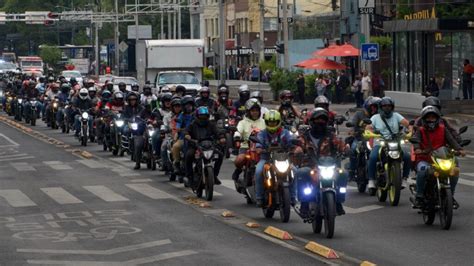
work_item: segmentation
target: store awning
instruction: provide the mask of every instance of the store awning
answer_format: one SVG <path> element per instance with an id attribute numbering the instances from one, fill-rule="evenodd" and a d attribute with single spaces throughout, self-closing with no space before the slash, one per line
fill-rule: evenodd
<path id="1" fill-rule="evenodd" d="M 385 21 L 383 24 L 384 32 L 390 33 L 391 32 L 408 32 L 415 31 L 436 32 L 445 31 L 443 32 L 456 31 L 474 31 L 474 20 L 464 19 L 424 19 L 420 20 L 397 20 Z"/>

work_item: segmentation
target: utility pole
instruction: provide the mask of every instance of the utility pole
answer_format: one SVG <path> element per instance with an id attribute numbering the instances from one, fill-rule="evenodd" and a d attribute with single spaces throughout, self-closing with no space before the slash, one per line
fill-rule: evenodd
<path id="1" fill-rule="evenodd" d="M 264 0 L 260 0 L 259 6 L 260 16 L 260 44 L 259 63 L 261 64 L 265 59 L 265 52 L 264 50 L 265 46 L 264 27 L 265 11 Z"/>
<path id="2" fill-rule="evenodd" d="M 115 75 L 120 75 L 120 67 L 119 63 L 120 59 L 119 44 L 119 38 L 120 34 L 119 29 L 118 10 L 119 12 L 118 5 L 118 0 L 115 0 L 115 10 L 116 16 L 114 40 L 115 46 L 115 65 L 114 69 L 115 71 Z"/>
<path id="3" fill-rule="evenodd" d="M 283 17 L 283 22 L 282 20 L 283 28 L 283 33 L 284 53 L 284 69 L 289 69 L 289 56 L 288 41 L 289 37 L 288 32 L 288 15 L 287 10 L 288 12 L 288 7 L 287 0 L 282 0 L 283 8 L 282 7 Z"/>
<path id="4" fill-rule="evenodd" d="M 180 0 L 178 0 L 178 23 L 177 21 L 178 29 L 178 39 L 181 39 L 182 38 L 182 34 L 181 17 L 181 4 Z"/>
<path id="5" fill-rule="evenodd" d="M 221 84 L 225 84 L 226 77 L 226 70 L 225 49 L 225 20 L 224 1 L 226 0 L 218 0 L 219 2 L 219 47 L 220 45 L 219 52 L 219 60 L 220 80 Z"/>
<path id="6" fill-rule="evenodd" d="M 177 13 L 175 8 L 177 3 L 177 0 L 174 0 L 173 3 L 174 4 L 173 7 L 173 15 L 172 13 L 173 17 L 173 39 L 177 39 Z"/>
<path id="7" fill-rule="evenodd" d="M 95 32 L 95 76 L 99 76 L 100 58 L 99 39 L 99 33 L 98 35 L 99 29 L 99 23 L 97 22 L 94 23 L 95 29 L 94 28 Z"/>
<path id="8" fill-rule="evenodd" d="M 164 13 L 161 13 L 160 16 L 160 21 L 161 21 L 160 26 L 161 30 L 160 28 L 160 39 L 164 39 Z M 160 6 L 162 4 L 162 0 L 160 0 L 159 2 Z"/>

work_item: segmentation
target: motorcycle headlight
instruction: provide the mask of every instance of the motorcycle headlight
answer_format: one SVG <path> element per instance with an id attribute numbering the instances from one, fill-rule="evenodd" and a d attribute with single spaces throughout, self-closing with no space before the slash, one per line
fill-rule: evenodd
<path id="1" fill-rule="evenodd" d="M 214 152 L 213 150 L 206 150 L 208 151 L 203 151 L 203 154 L 205 158 L 209 160 L 210 159 L 211 159 Z"/>
<path id="2" fill-rule="evenodd" d="M 320 166 L 318 167 L 321 177 L 326 180 L 333 179 L 335 171 L 335 166 L 326 167 Z"/>
<path id="3" fill-rule="evenodd" d="M 36 105 L 37 102 L 35 101 L 31 101 L 31 105 Z"/>
<path id="4" fill-rule="evenodd" d="M 389 156 L 393 159 L 398 159 L 400 157 L 400 153 L 397 149 L 397 151 L 390 151 L 388 152 Z"/>
<path id="5" fill-rule="evenodd" d="M 148 130 L 148 132 L 149 136 L 153 136 L 155 132 L 155 130 L 150 130 L 152 129 Z"/>
<path id="6" fill-rule="evenodd" d="M 23 100 L 22 99 L 18 99 L 18 103 L 20 103 L 21 104 Z"/>
<path id="7" fill-rule="evenodd" d="M 136 123 L 132 123 L 131 126 L 132 131 L 133 130 L 137 130 L 138 128 L 138 124 Z"/>
<path id="8" fill-rule="evenodd" d="M 85 113 L 82 113 L 82 118 L 84 119 L 88 119 L 89 118 L 89 114 L 87 112 L 83 112 Z"/>
<path id="9" fill-rule="evenodd" d="M 398 148 L 398 143 L 392 142 L 388 142 L 389 151 L 390 150 L 397 150 Z"/>
<path id="10" fill-rule="evenodd" d="M 303 194 L 306 195 L 310 195 L 312 192 L 312 188 L 309 186 L 305 187 L 303 190 Z"/>
<path id="11" fill-rule="evenodd" d="M 4 96 L 4 92 L 2 91 L 0 91 L 0 97 L 3 97 Z"/>
<path id="12" fill-rule="evenodd" d="M 406 144 L 406 141 L 402 139 L 401 141 L 400 139 L 400 145 L 402 145 Z"/>
<path id="13" fill-rule="evenodd" d="M 8 97 L 7 100 L 10 101 L 12 100 L 12 97 Z"/>
<path id="14" fill-rule="evenodd" d="M 436 159 L 436 161 L 442 171 L 447 171 L 451 169 L 453 165 L 453 161 L 449 159 Z"/>
<path id="15" fill-rule="evenodd" d="M 275 161 L 275 166 L 278 172 L 283 173 L 287 171 L 289 167 L 289 163 L 288 160 L 284 160 L 286 161 Z"/>
<path id="16" fill-rule="evenodd" d="M 124 121 L 122 120 L 117 120 L 116 122 L 115 120 L 115 125 L 118 127 L 122 127 L 124 125 Z"/>
<path id="17" fill-rule="evenodd" d="M 57 103 L 53 103 L 53 107 L 56 108 L 58 107 L 58 104 Z"/>
<path id="18" fill-rule="evenodd" d="M 380 141 L 379 143 L 381 147 L 385 146 L 385 141 L 381 140 Z"/>

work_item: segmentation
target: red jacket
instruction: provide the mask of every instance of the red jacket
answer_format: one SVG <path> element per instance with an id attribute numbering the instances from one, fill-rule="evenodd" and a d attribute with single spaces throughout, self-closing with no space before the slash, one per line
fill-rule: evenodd
<path id="1" fill-rule="evenodd" d="M 433 151 L 439 148 L 447 145 L 446 140 L 445 132 L 446 132 L 444 124 L 440 124 L 434 131 L 426 130 L 425 127 L 419 127 L 419 134 L 421 138 L 421 141 L 419 145 L 419 148 L 424 151 Z M 431 155 L 430 153 L 425 153 L 421 154 L 417 154 L 415 160 L 416 162 L 423 161 L 432 162 Z"/>

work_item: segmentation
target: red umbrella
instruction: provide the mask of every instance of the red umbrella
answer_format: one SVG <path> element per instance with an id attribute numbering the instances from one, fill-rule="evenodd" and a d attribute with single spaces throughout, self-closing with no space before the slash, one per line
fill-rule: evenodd
<path id="1" fill-rule="evenodd" d="M 359 56 L 361 51 L 350 44 L 339 45 L 332 45 L 324 49 L 316 51 L 316 52 L 312 54 L 315 56 L 336 56 L 340 57 Z"/>
<path id="2" fill-rule="evenodd" d="M 315 58 L 318 60 L 312 64 L 307 65 L 303 68 L 307 69 L 324 70 L 338 70 L 344 69 L 348 68 L 344 65 L 328 59 L 324 58 L 325 59 L 319 58 Z"/>
<path id="3" fill-rule="evenodd" d="M 309 58 L 311 59 L 304 60 L 300 62 L 299 62 L 296 64 L 294 66 L 302 68 L 306 68 L 304 67 L 312 65 L 319 62 L 320 62 L 321 58 Z"/>

